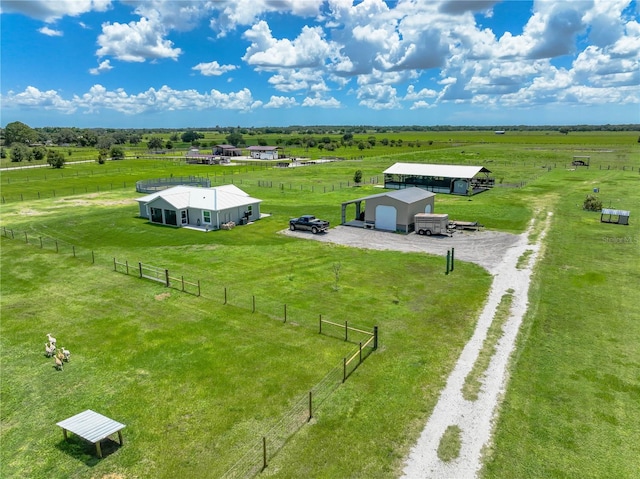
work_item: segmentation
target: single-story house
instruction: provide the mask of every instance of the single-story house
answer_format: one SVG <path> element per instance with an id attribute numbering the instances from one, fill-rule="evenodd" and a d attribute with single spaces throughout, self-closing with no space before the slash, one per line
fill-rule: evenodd
<path id="1" fill-rule="evenodd" d="M 278 153 L 279 147 L 275 146 L 250 146 L 246 148 L 251 158 L 265 160 L 274 160 L 278 159 Z"/>
<path id="2" fill-rule="evenodd" d="M 396 191 L 381 193 L 349 201 L 342 203 L 342 224 L 367 228 L 409 233 L 415 229 L 415 215 L 419 213 L 434 213 L 434 207 L 435 193 L 416 187 L 411 187 Z M 347 207 L 355 203 L 355 220 L 346 221 L 346 213 Z M 363 210 L 362 203 L 366 204 Z"/>
<path id="3" fill-rule="evenodd" d="M 400 189 L 412 187 L 416 187 L 439 193 L 463 195 L 474 194 L 488 189 L 494 186 L 494 179 L 489 177 L 491 171 L 481 166 L 445 165 L 437 164 L 404 163 L 396 163 L 384 171 L 384 187 L 388 189 Z"/>
<path id="4" fill-rule="evenodd" d="M 212 149 L 212 154 L 216 156 L 229 157 L 235 157 L 242 156 L 242 149 L 236 147 L 232 145 L 224 144 L 219 145 L 215 145 Z"/>
<path id="5" fill-rule="evenodd" d="M 260 204 L 262 200 L 251 197 L 242 190 L 234 185 L 226 185 L 207 188 L 180 185 L 138 198 L 140 217 L 147 218 L 153 223 L 182 227 L 193 226 L 215 230 L 220 229 L 222 224 L 233 222 L 237 224 L 243 224 L 260 218 Z"/>

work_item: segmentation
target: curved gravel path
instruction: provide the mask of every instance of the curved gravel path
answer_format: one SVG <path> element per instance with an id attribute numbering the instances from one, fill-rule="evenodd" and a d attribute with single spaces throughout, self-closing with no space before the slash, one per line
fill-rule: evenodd
<path id="1" fill-rule="evenodd" d="M 333 227 L 327 235 L 315 235 L 305 232 L 282 231 L 287 235 L 362 248 L 430 253 L 444 256 L 454 246 L 456 259 L 476 263 L 488 270 L 494 277 L 488 300 L 479 318 L 473 335 L 463 350 L 420 437 L 406 460 L 402 478 L 410 479 L 475 479 L 482 466 L 482 449 L 490 443 L 493 425 L 508 378 L 507 369 L 521 323 L 528 306 L 528 291 L 534 266 L 552 213 L 549 213 L 536 244 L 528 244 L 529 233 L 535 225 L 533 220 L 527 231 L 519 235 L 489 231 L 455 233 L 452 237 L 442 236 L 421 237 L 415 234 L 404 235 L 344 226 Z M 476 401 L 467 401 L 462 394 L 462 387 L 478 356 L 501 299 L 508 290 L 513 290 L 510 314 L 503 327 L 503 335 L 496 345 L 496 350 L 485 373 L 482 387 Z M 458 458 L 448 462 L 441 461 L 436 453 L 445 429 L 456 424 L 461 429 L 461 450 Z M 518 260 L 527 250 L 531 251 L 527 265 L 520 269 L 516 267 Z"/>
<path id="2" fill-rule="evenodd" d="M 508 365 L 521 323 L 528 306 L 528 292 L 533 269 L 546 231 L 551 213 L 549 213 L 544 228 L 535 245 L 528 244 L 528 235 L 533 225 L 533 221 L 528 231 L 520 235 L 513 247 L 506 251 L 494 273 L 494 279 L 487 302 L 478 321 L 474 334 L 463 350 L 416 445 L 412 449 L 405 465 L 403 477 L 408 479 L 431 478 L 443 479 L 448 478 L 455 479 L 476 478 L 482 466 L 482 448 L 490 444 L 493 424 L 508 380 Z M 477 400 L 469 401 L 463 398 L 462 387 L 477 358 L 502 296 L 510 289 L 514 290 L 510 314 L 503 328 L 503 335 L 496 346 L 496 351 L 491 359 Z M 447 463 L 438 459 L 437 450 L 442 436 L 447 428 L 453 424 L 461 428 L 461 450 L 458 458 Z M 532 251 L 527 266 L 521 269 L 516 268 L 517 261 L 527 249 Z"/>

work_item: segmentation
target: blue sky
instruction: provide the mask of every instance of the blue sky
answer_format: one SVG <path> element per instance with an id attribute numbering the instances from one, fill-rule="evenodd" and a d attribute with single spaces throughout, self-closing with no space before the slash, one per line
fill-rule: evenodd
<path id="1" fill-rule="evenodd" d="M 225 126 L 354 125 L 539 125 L 640 123 L 640 10 L 637 0 L 397 0 L 217 0 L 213 1 L 109 0 L 1 0 L 0 124 L 19 120 L 33 127 L 56 126 L 139 128 L 172 128 Z"/>

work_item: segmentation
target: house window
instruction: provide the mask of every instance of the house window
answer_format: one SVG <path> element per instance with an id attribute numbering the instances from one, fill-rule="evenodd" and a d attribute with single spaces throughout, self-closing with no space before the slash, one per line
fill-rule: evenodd
<path id="1" fill-rule="evenodd" d="M 203 212 L 203 222 L 209 224 L 211 223 L 211 212 L 207 210 L 206 210 L 204 211 Z"/>
<path id="2" fill-rule="evenodd" d="M 150 207 L 151 219 L 151 221 L 155 223 L 163 223 L 163 218 L 162 209 Z"/>
<path id="3" fill-rule="evenodd" d="M 181 210 L 181 221 L 183 225 L 188 223 L 188 218 L 187 211 L 185 210 Z"/>

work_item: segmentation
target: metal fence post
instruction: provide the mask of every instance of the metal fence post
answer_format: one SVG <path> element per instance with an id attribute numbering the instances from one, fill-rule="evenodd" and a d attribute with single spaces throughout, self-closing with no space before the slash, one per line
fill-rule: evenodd
<path id="1" fill-rule="evenodd" d="M 378 347 L 378 326 L 374 326 L 374 344 L 373 348 L 375 351 Z"/>
<path id="2" fill-rule="evenodd" d="M 451 252 L 451 266 L 450 271 L 453 271 L 454 269 L 454 252 L 455 248 L 452 247 Z"/>

